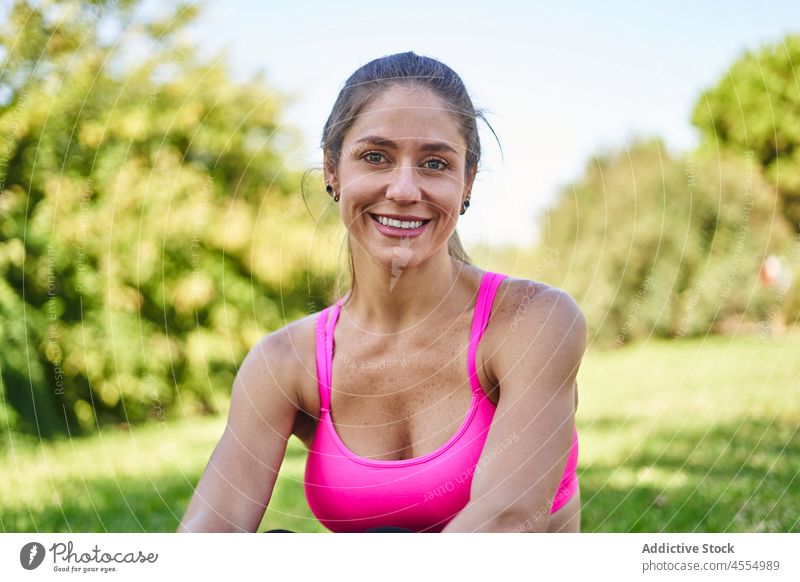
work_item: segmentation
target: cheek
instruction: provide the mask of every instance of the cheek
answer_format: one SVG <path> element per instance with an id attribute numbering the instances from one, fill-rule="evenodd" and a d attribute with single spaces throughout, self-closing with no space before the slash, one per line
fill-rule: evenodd
<path id="1" fill-rule="evenodd" d="M 341 216 L 344 224 L 349 230 L 357 232 L 364 232 L 371 227 L 370 222 L 372 220 L 368 213 L 369 207 L 373 204 L 372 200 L 367 197 L 359 196 L 353 192 L 349 192 L 342 197 L 342 201 L 347 201 L 341 207 Z"/>
<path id="2" fill-rule="evenodd" d="M 461 201 L 460 190 L 454 189 L 445 197 L 441 197 L 436 200 L 437 211 L 445 217 L 453 221 L 457 220 L 461 207 Z"/>
<path id="3" fill-rule="evenodd" d="M 348 202 L 341 207 L 341 215 L 346 227 L 350 228 L 356 224 L 360 217 L 359 206 L 355 204 L 353 200 L 349 198 Z"/>

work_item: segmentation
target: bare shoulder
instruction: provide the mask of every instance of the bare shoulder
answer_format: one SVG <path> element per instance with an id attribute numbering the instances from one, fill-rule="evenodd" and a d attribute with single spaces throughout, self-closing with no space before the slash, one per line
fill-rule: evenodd
<path id="1" fill-rule="evenodd" d="M 536 281 L 511 277 L 509 276 L 503 281 L 498 289 L 492 311 L 492 319 L 499 323 L 495 326 L 509 330 L 515 330 L 525 321 L 537 320 L 545 316 L 553 323 L 558 325 L 568 323 L 573 325 L 583 323 L 583 315 L 579 306 L 572 296 L 562 289 Z"/>
<path id="2" fill-rule="evenodd" d="M 538 281 L 509 277 L 503 281 L 498 289 L 492 310 L 491 321 L 486 331 L 488 343 L 490 347 L 487 359 L 487 373 L 496 382 L 496 374 L 491 363 L 498 358 L 492 356 L 520 348 L 515 344 L 523 344 L 523 350 L 535 343 L 548 344 L 558 340 L 561 349 L 579 350 L 581 354 L 585 348 L 586 336 L 586 323 L 585 318 L 577 302 L 567 291 Z"/>
<path id="3" fill-rule="evenodd" d="M 282 335 L 283 353 L 286 368 L 291 377 L 294 384 L 300 409 L 307 414 L 317 415 L 319 408 L 319 398 L 316 392 L 316 326 L 320 312 L 315 312 L 288 324 L 277 331 Z"/>
<path id="4" fill-rule="evenodd" d="M 303 367 L 307 366 L 309 335 L 313 338 L 313 327 L 315 319 L 312 314 L 266 334 L 250 349 L 241 366 L 237 375 L 237 384 L 249 386 L 249 391 L 258 390 L 258 387 L 268 385 L 279 386 L 282 394 L 300 409 L 304 405 L 301 377 Z"/>

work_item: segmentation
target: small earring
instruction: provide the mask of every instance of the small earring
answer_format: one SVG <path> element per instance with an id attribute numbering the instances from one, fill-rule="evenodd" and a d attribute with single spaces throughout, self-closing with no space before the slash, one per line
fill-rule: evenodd
<path id="1" fill-rule="evenodd" d="M 459 213 L 462 215 L 465 213 L 470 204 L 469 199 L 467 199 L 463 202 L 462 206 L 463 208 L 461 212 Z"/>
<path id="2" fill-rule="evenodd" d="M 333 191 L 334 193 L 332 186 L 328 183 L 326 181 L 326 190 L 330 195 Z M 339 201 L 339 194 L 335 193 L 334 197 L 334 201 L 337 202 Z"/>

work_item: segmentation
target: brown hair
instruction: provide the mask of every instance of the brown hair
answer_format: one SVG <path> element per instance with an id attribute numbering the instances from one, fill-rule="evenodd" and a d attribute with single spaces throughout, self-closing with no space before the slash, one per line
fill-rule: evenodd
<path id="1" fill-rule="evenodd" d="M 345 135 L 354 123 L 360 111 L 383 90 L 399 84 L 413 84 L 429 89 L 446 103 L 450 112 L 461 119 L 460 129 L 466 144 L 466 165 L 465 176 L 477 171 L 481 156 L 481 148 L 476 119 L 483 119 L 497 139 L 497 135 L 486 119 L 483 110 L 476 109 L 461 78 L 449 67 L 436 59 L 418 55 L 411 51 L 381 57 L 373 60 L 356 70 L 347 80 L 340 92 L 324 127 L 321 144 L 325 160 L 336 160 L 340 159 Z M 448 254 L 463 263 L 472 264 L 455 230 L 448 241 Z M 348 247 L 351 290 L 355 285 L 355 276 L 350 237 L 348 235 Z"/>

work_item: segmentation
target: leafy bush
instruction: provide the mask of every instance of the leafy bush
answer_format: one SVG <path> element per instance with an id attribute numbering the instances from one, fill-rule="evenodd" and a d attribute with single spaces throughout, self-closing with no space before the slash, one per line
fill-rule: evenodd
<path id="1" fill-rule="evenodd" d="M 765 317 L 774 301 L 774 292 L 758 285 L 758 271 L 765 255 L 787 253 L 792 236 L 786 222 L 776 217 L 777 200 L 773 190 L 762 177 L 758 165 L 736 155 L 711 157 L 701 151 L 675 159 L 658 139 L 636 142 L 625 150 L 608 152 L 593 159 L 577 182 L 562 190 L 554 206 L 543 215 L 541 247 L 557 258 L 549 264 L 544 275 L 575 296 L 585 311 L 593 339 L 605 345 L 620 345 L 632 339 L 656 335 L 670 337 L 706 334 L 728 316 L 743 316 L 757 320 Z"/>
<path id="2" fill-rule="evenodd" d="M 789 222 L 796 233 L 800 233 L 800 114 L 800 80 L 797 67 L 800 62 L 800 35 L 788 35 L 777 42 L 766 45 L 755 51 L 747 51 L 736 61 L 714 87 L 704 92 L 694 108 L 692 121 L 701 131 L 706 147 L 712 150 L 727 149 L 742 154 L 753 152 L 756 161 L 763 169 L 770 182 L 778 187 L 781 213 Z"/>
<path id="3" fill-rule="evenodd" d="M 300 173 L 284 166 L 289 151 L 298 146 L 298 134 L 281 121 L 282 98 L 259 76 L 241 83 L 232 81 L 221 58 L 202 63 L 194 48 L 183 40 L 185 28 L 196 17 L 196 6 L 178 6 L 159 20 L 134 19 L 136 2 L 93 4 L 58 2 L 33 5 L 17 1 L 0 32 L 0 52 L 6 59 L 0 84 L 0 134 L 6 138 L 0 173 L 3 218 L 0 247 L 0 329 L 4 344 L 0 356 L 3 395 L 0 424 L 46 436 L 68 430 L 72 435 L 106 422 L 139 422 L 157 418 L 168 408 L 176 414 L 221 410 L 240 361 L 262 335 L 320 306 L 334 272 L 330 259 L 310 256 L 309 247 L 327 242 L 331 220 L 315 223 L 299 195 Z M 310 196 L 312 216 L 320 216 L 325 195 Z M 104 42 L 98 31 L 109 28 L 127 32 Z"/>

